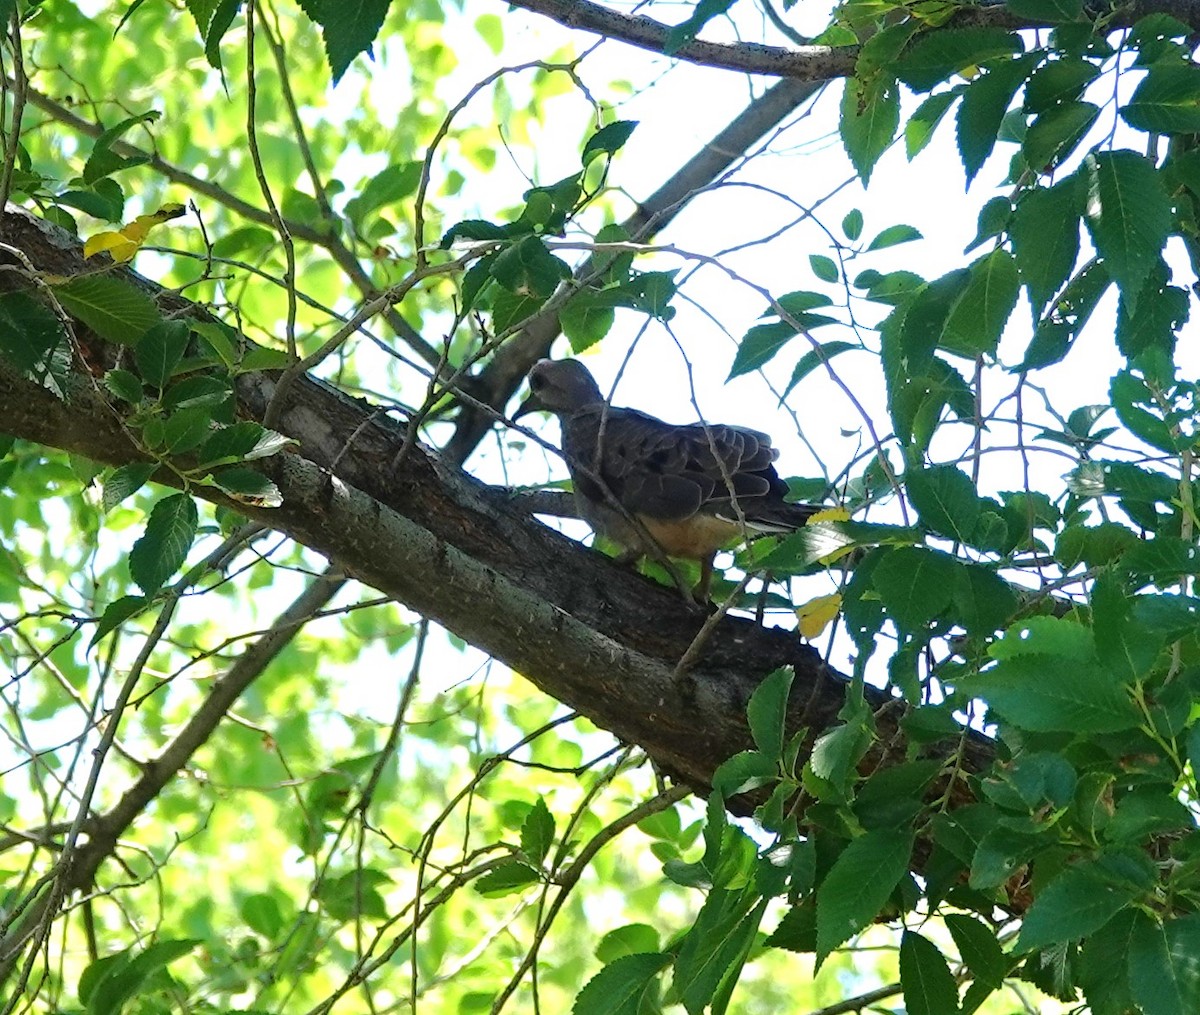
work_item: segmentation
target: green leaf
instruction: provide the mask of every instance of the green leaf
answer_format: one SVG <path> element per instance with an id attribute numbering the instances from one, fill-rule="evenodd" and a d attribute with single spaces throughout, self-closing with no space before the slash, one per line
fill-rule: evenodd
<path id="1" fill-rule="evenodd" d="M 584 165 L 588 164 L 598 155 L 604 154 L 611 157 L 625 145 L 638 123 L 637 121 L 616 121 L 605 126 L 592 135 L 585 144 L 582 154 L 582 161 Z"/>
<path id="2" fill-rule="evenodd" d="M 1167 134 L 1200 132 L 1200 69 L 1193 64 L 1153 65 L 1120 113 L 1130 126 L 1150 133 Z"/>
<path id="3" fill-rule="evenodd" d="M 1150 917 L 1135 909 L 1127 909 L 1119 913 L 1102 928 L 1085 941 L 1080 954 L 1079 983 L 1094 1015 L 1122 1015 L 1133 1006 L 1129 983 L 1128 966 L 1132 940 L 1144 924 L 1152 923 Z"/>
<path id="4" fill-rule="evenodd" d="M 606 964 L 625 956 L 659 951 L 660 941 L 659 932 L 652 926 L 642 923 L 634 923 L 622 926 L 606 933 L 597 944 L 595 951 L 596 957 Z"/>
<path id="5" fill-rule="evenodd" d="M 674 965 L 673 986 L 690 1015 L 700 1015 L 711 1003 L 713 1012 L 720 1010 L 715 998 L 731 989 L 730 979 L 736 980 L 754 943 L 767 903 L 766 899 L 757 902 L 758 894 L 752 887 L 739 891 L 712 890 L 704 903 L 693 927 L 688 931 L 678 949 Z"/>
<path id="6" fill-rule="evenodd" d="M 318 19 L 322 27 L 322 34 L 334 82 L 338 82 L 355 57 L 369 49 L 378 34 L 390 5 L 390 0 L 337 0 L 337 3 L 326 3 L 322 5 L 322 17 Z"/>
<path id="7" fill-rule="evenodd" d="M 896 65 L 897 77 L 916 92 L 924 92 L 961 70 L 1020 53 L 1023 48 L 1020 38 L 1015 34 L 992 28 L 942 28 L 937 31 L 922 33 L 908 48 Z"/>
<path id="8" fill-rule="evenodd" d="M 735 0 L 698 0 L 691 14 L 684 22 L 671 27 L 663 44 L 664 55 L 671 56 L 694 38 L 701 28 L 711 20 L 725 13 L 732 5 Z"/>
<path id="9" fill-rule="evenodd" d="M 781 396 L 781 400 L 787 396 L 803 378 L 819 367 L 824 365 L 843 352 L 863 349 L 858 344 L 836 340 L 811 347 L 799 360 L 788 383 Z"/>
<path id="10" fill-rule="evenodd" d="M 1171 204 L 1160 175 L 1150 160 L 1132 151 L 1099 152 L 1095 157 L 1095 211 L 1087 219 L 1093 240 L 1111 275 L 1119 285 L 1123 296 L 1133 311 L 1137 296 L 1158 260 L 1171 227 Z"/>
<path id="11" fill-rule="evenodd" d="M 1022 361 L 1014 370 L 1028 370 L 1051 365 L 1060 361 L 1068 352 L 1110 284 L 1111 278 L 1103 262 L 1094 259 L 1068 283 L 1045 317 L 1039 323 Z"/>
<path id="12" fill-rule="evenodd" d="M 759 751 L 742 751 L 733 755 L 720 764 L 714 772 L 712 778 L 712 786 L 725 799 L 760 787 L 779 778 L 779 764 Z"/>
<path id="13" fill-rule="evenodd" d="M 356 196 L 346 202 L 345 211 L 348 217 L 361 229 L 365 218 L 382 207 L 403 199 L 414 193 L 419 185 L 423 164 L 417 160 L 391 164 L 367 181 Z"/>
<path id="14" fill-rule="evenodd" d="M 653 952 L 622 956 L 610 962 L 587 982 L 577 997 L 571 1010 L 573 1015 L 644 1015 L 643 1002 L 653 991 L 659 973 L 671 963 L 673 957 L 668 953 Z"/>
<path id="15" fill-rule="evenodd" d="M 844 234 L 849 241 L 853 242 L 858 240 L 862 232 L 864 221 L 861 211 L 857 209 L 853 209 L 844 216 L 841 225 Z"/>
<path id="16" fill-rule="evenodd" d="M 1035 53 L 994 65 L 988 72 L 972 80 L 965 89 L 956 120 L 956 135 L 959 153 L 966 173 L 968 186 L 991 154 L 1006 113 L 1018 89 L 1025 83 L 1034 64 L 1040 58 Z"/>
<path id="17" fill-rule="evenodd" d="M 1117 416 L 1125 427 L 1138 438 L 1158 450 L 1173 454 L 1181 450 L 1179 442 L 1190 443 L 1190 437 L 1173 435 L 1170 422 L 1163 418 L 1159 399 L 1149 385 L 1141 378 L 1126 369 L 1114 375 L 1110 384 L 1110 397 Z"/>
<path id="18" fill-rule="evenodd" d="M 1078 20 L 1082 16 L 1083 8 L 1083 0 L 1006 0 L 1006 6 L 1011 13 L 1018 17 L 1029 18 L 1041 23 L 1052 23 Z"/>
<path id="19" fill-rule="evenodd" d="M 124 345 L 135 345 L 150 328 L 161 320 L 153 301 L 145 293 L 126 282 L 110 275 L 90 275 L 68 280 L 53 287 L 54 294 L 67 312 L 76 317 L 104 339 Z"/>
<path id="20" fill-rule="evenodd" d="M 198 457 L 199 463 L 211 466 L 236 461 L 252 461 L 272 456 L 285 448 L 296 444 L 295 440 L 277 432 L 265 429 L 260 424 L 247 420 L 242 420 L 215 431 L 204 443 Z"/>
<path id="21" fill-rule="evenodd" d="M 1017 609 L 1018 603 L 1012 587 L 990 568 L 980 564 L 962 563 L 956 570 L 957 581 L 954 593 L 954 602 L 957 609 L 957 618 L 970 633 L 991 634 L 1001 627 Z"/>
<path id="22" fill-rule="evenodd" d="M 1081 662 L 1094 661 L 1096 654 L 1095 640 L 1091 628 L 1071 619 L 1043 616 L 1035 616 L 1023 619 L 1009 628 L 1001 639 L 992 643 L 988 649 L 989 655 L 996 660 L 1007 660 L 1026 655 L 1066 657 Z"/>
<path id="23" fill-rule="evenodd" d="M 836 263 L 829 256 L 814 254 L 809 256 L 810 265 L 814 274 L 824 282 L 837 283 L 839 276 L 839 271 Z"/>
<path id="24" fill-rule="evenodd" d="M 1065 56 L 1058 59 L 1045 63 L 1034 71 L 1025 88 L 1024 108 L 1028 113 L 1039 114 L 1061 103 L 1069 103 L 1078 99 L 1086 87 L 1099 75 L 1101 68 L 1097 64 L 1076 56 Z"/>
<path id="25" fill-rule="evenodd" d="M 1095 862 L 1084 861 L 1066 869 L 1039 891 L 1023 921 L 1016 945 L 1018 951 L 1028 951 L 1061 942 L 1077 940 L 1097 931 L 1113 917 L 1132 902 L 1136 895 L 1135 887 L 1129 883 L 1117 881 Z"/>
<path id="26" fill-rule="evenodd" d="M 568 339 L 575 354 L 581 353 L 605 337 L 615 321 L 615 294 L 607 290 L 601 291 L 581 290 L 570 299 L 560 311 L 559 320 L 564 334 Z"/>
<path id="27" fill-rule="evenodd" d="M 903 224 L 897 224 L 884 229 L 871 241 L 867 248 L 868 251 L 874 251 L 917 240 L 923 239 L 922 233 L 914 227 Z"/>
<path id="28" fill-rule="evenodd" d="M 47 306 L 25 292 L 15 291 L 0 294 L 0 356 L 27 375 L 46 362 L 65 335 L 57 317 Z"/>
<path id="29" fill-rule="evenodd" d="M 976 979 L 994 988 L 999 988 L 1008 972 L 1009 963 L 993 929 L 972 915 L 946 914 L 943 919 L 955 943 L 962 961 Z"/>
<path id="30" fill-rule="evenodd" d="M 1028 190 L 1020 197 L 1012 222 L 1011 233 L 1020 279 L 1026 288 L 1034 315 L 1039 316 L 1046 304 L 1067 280 L 1077 260 L 1080 243 L 1079 227 L 1084 208 L 1084 195 L 1078 176 L 1074 175 L 1051 187 Z"/>
<path id="31" fill-rule="evenodd" d="M 1100 108 L 1086 101 L 1072 101 L 1055 105 L 1037 117 L 1026 133 L 1022 146 L 1027 163 L 1036 173 L 1047 173 L 1068 157 L 1082 140 L 1100 113 Z"/>
<path id="32" fill-rule="evenodd" d="M 1185 289 L 1167 284 L 1169 273 L 1166 264 L 1160 261 L 1151 272 L 1142 290 L 1134 301 L 1135 311 L 1123 297 L 1118 304 L 1116 335 L 1118 349 L 1127 358 L 1132 359 L 1148 352 L 1158 352 L 1168 359 L 1173 359 L 1177 333 L 1188 320 L 1190 308 L 1190 295 Z"/>
<path id="33" fill-rule="evenodd" d="M 943 611 L 951 602 L 955 584 L 956 560 L 947 554 L 923 547 L 899 547 L 892 550 L 881 559 L 873 574 L 873 583 L 888 613 L 904 631 L 917 632 Z"/>
<path id="34" fill-rule="evenodd" d="M 982 504 L 971 480 L 955 466 L 943 465 L 907 473 L 904 478 L 907 492 L 923 523 L 936 533 L 966 543 L 977 522 Z"/>
<path id="35" fill-rule="evenodd" d="M 961 690 L 985 699 L 989 705 L 1007 719 L 1023 729 L 1042 732 L 1101 733 L 1131 729 L 1138 725 L 1139 715 L 1118 681 L 1096 660 L 1082 661 L 1067 657 L 1030 654 L 1000 661 L 995 667 L 962 681 Z"/>
<path id="36" fill-rule="evenodd" d="M 978 355 L 994 355 L 1005 325 L 1016 304 L 1019 286 L 1016 262 L 1008 250 L 998 247 L 972 264 L 968 281 L 947 319 L 944 331 L 938 344 L 947 351 L 972 358 Z"/>
<path id="37" fill-rule="evenodd" d="M 152 595 L 182 566 L 195 537 L 198 525 L 198 512 L 194 501 L 189 495 L 181 493 L 166 497 L 155 504 L 142 535 L 133 546 L 129 558 L 129 568 L 131 577 L 147 596 Z"/>
<path id="38" fill-rule="evenodd" d="M 285 925 L 285 918 L 277 896 L 269 893 L 260 892 L 251 894 L 241 901 L 238 908 L 239 914 L 250 929 L 270 940 L 274 940 Z"/>
<path id="39" fill-rule="evenodd" d="M 879 73 L 867 84 L 854 77 L 846 79 L 841 106 L 840 131 L 843 145 L 851 162 L 864 185 L 869 181 L 873 168 L 893 140 L 899 121 L 899 90 L 895 80 Z"/>
<path id="40" fill-rule="evenodd" d="M 212 482 L 236 501 L 259 507 L 279 507 L 282 503 L 282 496 L 277 486 L 264 475 L 252 469 L 235 467 L 225 467 L 214 473 L 212 477 Z"/>
<path id="41" fill-rule="evenodd" d="M 177 320 L 159 322 L 149 329 L 137 344 L 135 356 L 143 381 L 160 389 L 165 386 L 175 368 L 183 357 L 190 337 L 190 330 L 186 322 Z"/>
<path id="42" fill-rule="evenodd" d="M 509 861 L 501 864 L 478 879 L 474 886 L 477 893 L 486 898 L 498 898 L 521 890 L 542 880 L 539 872 L 529 864 L 519 861 Z"/>
<path id="43" fill-rule="evenodd" d="M 929 96 L 909 118 L 905 125 L 904 132 L 907 158 L 911 160 L 928 145 L 938 124 L 966 86 L 959 85 L 952 89 Z"/>
<path id="44" fill-rule="evenodd" d="M 149 599 L 139 596 L 124 596 L 109 604 L 99 621 L 88 646 L 89 650 L 93 647 L 110 632 L 149 605 Z"/>
<path id="45" fill-rule="evenodd" d="M 523 822 L 520 832 L 521 849 L 533 864 L 540 864 L 545 858 L 553 842 L 555 831 L 555 821 L 545 802 L 544 798 L 540 796 Z"/>
<path id="46" fill-rule="evenodd" d="M 117 397 L 132 405 L 140 404 L 144 396 L 141 379 L 128 370 L 115 369 L 107 372 L 104 378 L 105 384 L 109 391 Z"/>
<path id="47" fill-rule="evenodd" d="M 957 985 L 946 960 L 936 945 L 920 934 L 907 930 L 902 935 L 899 957 L 899 975 L 907 1015 L 955 1015 L 960 1011 Z"/>
<path id="48" fill-rule="evenodd" d="M 782 756 L 786 724 L 787 704 L 794 673 L 790 667 L 781 667 L 768 675 L 754 690 L 747 705 L 747 716 L 752 736 L 759 751 L 773 762 L 778 761 Z"/>
<path id="49" fill-rule="evenodd" d="M 1193 1015 L 1200 1005 L 1200 918 L 1193 914 L 1178 919 L 1170 920 L 1164 925 L 1144 917 L 1139 920 L 1130 939 L 1129 960 L 1129 982 L 1132 994 L 1145 1015 Z"/>
<path id="50" fill-rule="evenodd" d="M 80 978 L 79 993 L 89 1015 L 111 1015 L 122 1011 L 126 1003 L 137 994 L 150 978 L 175 960 L 190 953 L 203 942 L 197 939 L 174 940 L 160 939 L 136 954 L 132 950 L 98 960 L 86 969 Z"/>
<path id="51" fill-rule="evenodd" d="M 850 842 L 838 857 L 817 890 L 817 962 L 819 966 L 832 950 L 869 925 L 881 911 L 895 887 L 907 872 L 914 839 L 909 829 L 877 829 L 866 833 Z"/>
<path id="52" fill-rule="evenodd" d="M 132 463 L 117 468 L 105 482 L 103 488 L 102 507 L 106 513 L 141 488 L 155 471 L 158 463 Z"/>

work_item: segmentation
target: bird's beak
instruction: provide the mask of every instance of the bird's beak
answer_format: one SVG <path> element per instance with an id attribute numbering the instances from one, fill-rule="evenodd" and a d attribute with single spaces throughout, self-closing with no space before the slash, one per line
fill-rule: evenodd
<path id="1" fill-rule="evenodd" d="M 531 391 L 520 405 L 511 418 L 513 422 L 533 412 L 542 411 L 546 411 L 546 408 L 539 398 Z"/>

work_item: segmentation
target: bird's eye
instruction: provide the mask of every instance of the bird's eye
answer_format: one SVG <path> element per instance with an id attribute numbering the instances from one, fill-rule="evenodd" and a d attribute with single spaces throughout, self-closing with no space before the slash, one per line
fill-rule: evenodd
<path id="1" fill-rule="evenodd" d="M 538 391 L 545 386 L 545 380 L 543 376 L 539 374 L 534 374 L 529 377 L 529 384 L 532 391 Z"/>

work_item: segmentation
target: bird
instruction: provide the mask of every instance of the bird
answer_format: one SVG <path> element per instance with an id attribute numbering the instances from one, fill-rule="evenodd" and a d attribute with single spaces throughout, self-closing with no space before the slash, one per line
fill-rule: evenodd
<path id="1" fill-rule="evenodd" d="M 690 594 L 703 603 L 708 600 L 715 552 L 757 534 L 791 532 L 801 527 L 822 508 L 785 501 L 789 489 L 774 467 L 778 454 L 766 433 L 739 426 L 712 423 L 672 424 L 638 410 L 609 404 L 586 365 L 575 359 L 541 359 L 528 373 L 529 393 L 512 417 L 514 421 L 533 411 L 548 411 L 557 417 L 561 432 L 561 448 L 573 483 L 577 512 L 592 529 L 622 547 L 622 559 L 630 563 L 646 555 L 698 560 L 701 579 Z"/>

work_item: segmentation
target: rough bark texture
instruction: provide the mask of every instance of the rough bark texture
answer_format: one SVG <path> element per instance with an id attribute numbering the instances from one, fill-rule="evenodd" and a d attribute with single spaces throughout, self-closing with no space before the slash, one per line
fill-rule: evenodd
<path id="1" fill-rule="evenodd" d="M 280 488 L 284 504 L 274 509 L 237 506 L 243 513 L 288 535 L 335 561 L 349 573 L 432 619 L 517 670 L 545 691 L 623 739 L 639 744 L 666 771 L 704 793 L 718 764 L 752 745 L 745 719 L 747 698 L 765 675 L 783 664 L 796 668 L 789 727 L 808 728 L 810 741 L 835 722 L 847 684 L 792 632 L 728 615 L 706 631 L 694 664 L 681 674 L 677 664 L 695 643 L 706 619 L 677 594 L 544 526 L 514 503 L 506 491 L 484 486 L 417 441 L 407 444 L 405 426 L 317 380 L 303 376 L 286 394 L 277 428 L 297 440 L 298 448 L 258 463 Z M 0 364 L 0 431 L 114 465 L 144 458 L 93 377 L 80 370 L 77 389 L 66 402 Z M 76 245 L 57 231 L 24 215 L 10 212 L 0 222 L 0 242 L 22 253 L 39 271 L 72 276 L 85 268 Z M 239 412 L 260 420 L 276 387 L 272 375 L 250 374 L 238 378 Z M 869 688 L 888 755 L 903 751 L 899 704 Z M 165 310 L 180 311 L 186 302 L 123 269 L 116 270 L 158 296 Z M 991 758 L 990 743 L 972 736 L 967 746 L 966 769 L 977 769 Z M 78 335 L 94 353 L 104 345 L 76 321 Z M 11 270 L 0 277 L 8 288 L 22 281 Z M 196 491 L 220 503 L 224 495 L 209 487 Z M 754 802 L 742 799 L 735 809 L 746 811 Z M 17 263 L 11 253 L 0 250 L 5 262 Z"/>

